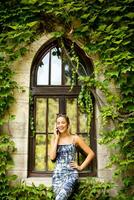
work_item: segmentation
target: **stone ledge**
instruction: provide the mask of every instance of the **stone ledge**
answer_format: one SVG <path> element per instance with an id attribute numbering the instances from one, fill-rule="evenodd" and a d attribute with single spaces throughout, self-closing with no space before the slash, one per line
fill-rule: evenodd
<path id="1" fill-rule="evenodd" d="M 32 183 L 36 186 L 40 186 L 38 185 L 43 184 L 49 187 L 52 186 L 52 178 L 51 177 L 47 178 L 49 177 L 41 177 L 43 178 L 35 177 L 31 177 L 27 178 L 21 180 L 23 181 L 28 185 L 32 185 Z"/>

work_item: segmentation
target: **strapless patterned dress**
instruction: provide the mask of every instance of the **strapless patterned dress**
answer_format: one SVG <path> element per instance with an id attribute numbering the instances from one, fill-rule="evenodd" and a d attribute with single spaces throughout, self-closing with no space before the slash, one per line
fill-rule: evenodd
<path id="1" fill-rule="evenodd" d="M 75 161 L 76 153 L 76 149 L 75 144 L 68 144 L 64 145 L 58 145 L 57 150 L 56 165 L 53 173 L 52 180 L 52 184 L 53 190 L 55 194 L 55 200 L 67 200 L 73 191 L 74 187 L 78 180 L 78 171 L 70 166 L 70 162 L 73 161 Z"/>

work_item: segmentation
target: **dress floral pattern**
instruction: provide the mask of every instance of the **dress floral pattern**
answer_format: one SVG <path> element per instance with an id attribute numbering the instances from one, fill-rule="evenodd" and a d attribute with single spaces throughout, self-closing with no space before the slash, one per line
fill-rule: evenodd
<path id="1" fill-rule="evenodd" d="M 69 196 L 70 196 L 74 188 L 74 187 L 78 180 L 78 171 L 70 166 L 70 163 L 71 161 L 75 161 L 76 152 L 76 148 L 74 144 L 68 144 L 64 145 L 58 145 L 57 149 L 56 166 L 53 174 L 52 181 L 53 190 L 55 194 L 56 197 L 55 200 L 67 200 Z"/>

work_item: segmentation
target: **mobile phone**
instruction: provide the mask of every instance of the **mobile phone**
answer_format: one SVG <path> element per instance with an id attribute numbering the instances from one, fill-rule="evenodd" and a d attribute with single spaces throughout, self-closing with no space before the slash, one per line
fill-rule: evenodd
<path id="1" fill-rule="evenodd" d="M 58 128 L 56 128 L 56 132 L 58 135 L 59 131 Z"/>

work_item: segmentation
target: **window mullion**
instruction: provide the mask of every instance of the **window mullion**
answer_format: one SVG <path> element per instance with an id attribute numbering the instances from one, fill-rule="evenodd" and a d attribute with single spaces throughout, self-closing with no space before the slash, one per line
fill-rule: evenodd
<path id="1" fill-rule="evenodd" d="M 51 51 L 50 49 L 49 58 L 49 85 L 51 85 Z"/>
<path id="2" fill-rule="evenodd" d="M 66 100 L 65 96 L 63 96 L 59 98 L 59 113 L 66 113 Z"/>
<path id="3" fill-rule="evenodd" d="M 61 75 L 62 85 L 65 85 L 65 73 L 64 75 L 65 72 L 64 67 L 63 56 L 63 52 L 61 48 L 61 66 L 62 64 L 61 69 Z"/>
<path id="4" fill-rule="evenodd" d="M 49 100 L 47 97 L 47 101 L 46 114 L 46 156 L 45 160 L 46 164 L 46 172 L 48 169 L 48 122 L 49 108 L 48 106 Z"/>
<path id="5" fill-rule="evenodd" d="M 35 135 L 33 137 L 33 141 L 32 139 L 33 145 L 32 152 L 34 160 L 33 158 L 33 169 L 35 169 L 35 155 L 36 141 L 36 124 L 35 126 L 36 122 L 36 97 L 33 97 L 34 104 L 34 108 L 33 112 L 34 118 L 33 116 L 34 120 L 35 131 Z M 33 133 L 32 132 L 32 134 L 33 134 Z"/>

